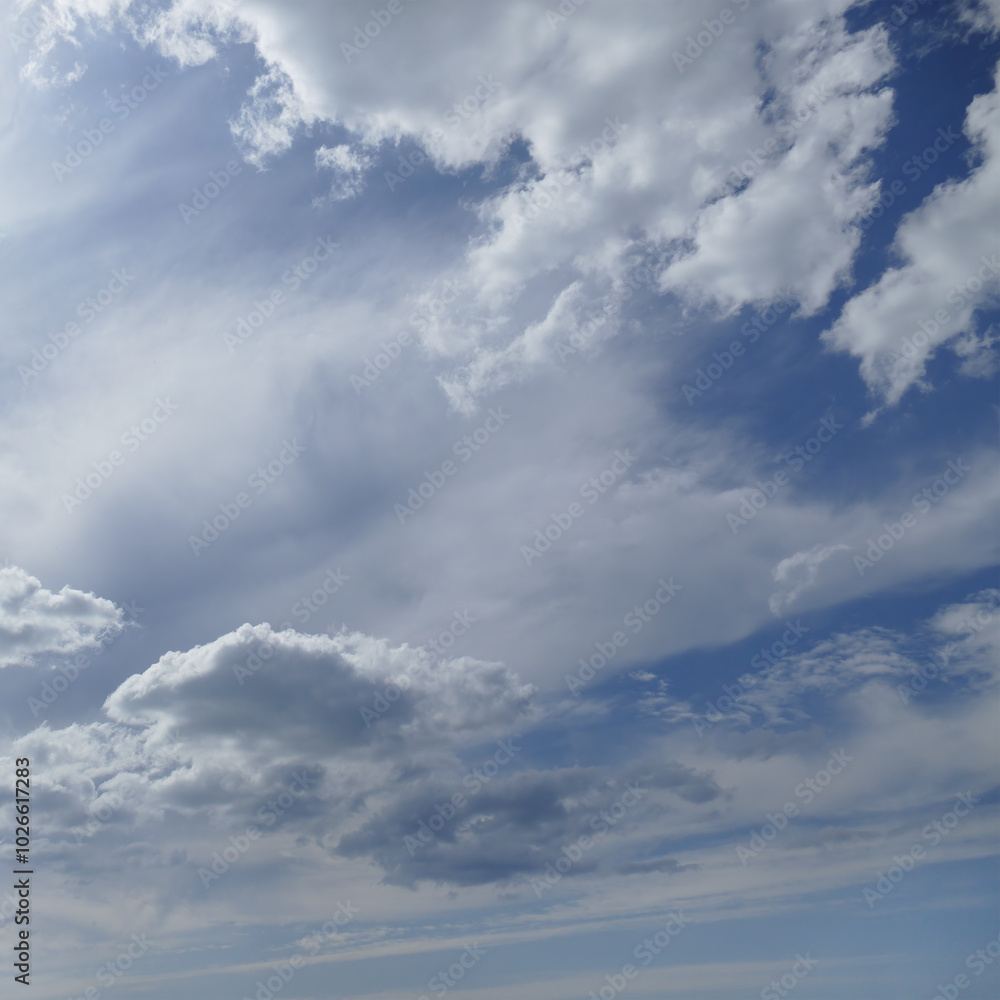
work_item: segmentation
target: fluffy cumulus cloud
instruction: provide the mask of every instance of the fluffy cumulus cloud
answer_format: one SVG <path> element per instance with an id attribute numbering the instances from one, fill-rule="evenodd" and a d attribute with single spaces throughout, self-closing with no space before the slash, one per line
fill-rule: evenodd
<path id="1" fill-rule="evenodd" d="M 328 636 L 272 631 L 269 626 L 243 626 L 234 632 L 184 653 L 168 653 L 145 672 L 131 677 L 110 696 L 105 707 L 111 720 L 124 724 L 173 728 L 193 739 L 208 738 L 226 728 L 248 745 L 261 740 L 261 760 L 267 755 L 266 742 L 272 737 L 289 747 L 301 738 L 305 749 L 325 730 L 331 753 L 364 744 L 376 745 L 399 727 L 417 743 L 446 748 L 452 739 L 482 736 L 511 725 L 527 710 L 531 692 L 506 667 L 465 658 L 441 662 L 431 671 L 426 652 L 403 648 L 391 649 L 386 642 L 355 634 Z M 359 710 L 392 683 L 395 727 L 378 727 Z"/>
<path id="2" fill-rule="evenodd" d="M 790 289 L 808 314 L 824 306 L 832 290 L 849 275 L 854 252 L 860 242 L 859 221 L 871 206 L 876 190 L 868 177 L 864 154 L 881 144 L 892 117 L 892 90 L 882 85 L 894 64 L 884 29 L 874 28 L 858 37 L 823 23 L 807 25 L 777 41 L 763 61 L 764 70 L 753 103 L 747 109 L 760 123 L 760 131 L 748 138 L 723 180 L 727 186 L 692 221 L 686 236 L 694 246 L 667 269 L 662 285 L 698 300 L 711 299 L 730 312 L 751 301 L 772 302 L 783 289 Z M 771 90 L 765 112 L 761 105 L 764 90 Z"/>
<path id="3" fill-rule="evenodd" d="M 112 872 L 124 864 L 128 879 L 143 879 L 155 907 L 182 908 L 190 920 L 192 899 L 239 899 L 247 892 L 276 892 L 284 882 L 335 884 L 349 863 L 368 862 L 385 888 L 442 885 L 466 892 L 490 884 L 527 906 L 561 904 L 551 915 L 558 925 L 585 917 L 589 904 L 623 917 L 629 904 L 654 904 L 630 879 L 653 878 L 685 905 L 730 914 L 749 899 L 768 907 L 768 880 L 779 871 L 788 891 L 830 891 L 865 882 L 905 840 L 907 826 L 942 811 L 954 786 L 964 788 L 980 809 L 940 851 L 939 860 L 987 856 L 996 734 L 984 696 L 995 693 L 999 592 L 992 588 L 940 609 L 922 626 L 933 636 L 930 659 L 917 651 L 919 635 L 876 628 L 815 638 L 798 626 L 787 649 L 762 669 L 728 684 L 730 704 L 714 698 L 703 713 L 671 698 L 646 707 L 668 722 L 667 730 L 619 765 L 537 766 L 526 743 L 565 717 L 556 707 L 540 713 L 533 691 L 501 666 L 469 660 L 445 661 L 432 674 L 422 653 L 356 634 L 325 637 L 246 625 L 206 646 L 171 654 L 123 682 L 107 699 L 104 721 L 35 730 L 12 743 L 9 754 L 32 759 L 39 855 L 53 871 L 77 871 L 81 845 L 98 845 L 85 867 L 118 885 Z M 805 817 L 767 850 L 751 835 L 785 794 Z M 837 707 L 823 732 L 812 725 L 816 698 Z M 361 710 L 389 691 L 376 720 L 363 721 Z M 952 689 L 947 704 L 936 702 L 927 690 L 944 685 Z M 79 891 L 68 882 L 61 888 L 70 915 Z M 816 851 L 835 852 L 837 863 L 816 867 Z M 312 858 L 310 870 L 288 865 L 292 855 Z M 178 878 L 187 902 L 169 902 Z M 64 926 L 72 941 L 81 933 L 70 916 Z M 519 913 L 502 933 L 517 938 Z"/>
<path id="4" fill-rule="evenodd" d="M 79 652 L 100 647 L 103 640 L 116 634 L 124 628 L 125 613 L 110 601 L 68 586 L 55 593 L 43 587 L 39 580 L 17 566 L 0 567 L 0 667 L 19 666 L 51 666 Z"/>
<path id="5" fill-rule="evenodd" d="M 155 746 L 165 738 L 192 767 L 173 777 L 177 800 L 206 801 L 212 775 L 243 774 L 262 768 L 266 773 L 321 757 L 377 761 L 399 739 L 406 739 L 410 756 L 449 754 L 457 744 L 505 732 L 528 712 L 532 690 L 500 665 L 467 659 L 441 662 L 432 674 L 422 653 L 355 634 L 334 637 L 273 632 L 268 625 L 245 626 L 209 644 L 183 653 L 168 653 L 143 673 L 131 676 L 109 696 L 104 708 L 109 722 L 97 724 L 89 731 L 98 744 L 112 731 L 131 734 L 127 745 Z M 378 708 L 366 719 L 361 710 L 383 700 L 388 688 L 394 725 L 377 725 Z M 54 748 L 63 745 L 65 733 L 44 733 L 25 738 Z M 120 762 L 105 762 L 112 774 Z"/>
<path id="6" fill-rule="evenodd" d="M 531 159 L 518 177 L 478 206 L 483 235 L 472 242 L 452 278 L 464 291 L 450 308 L 432 317 L 424 341 L 461 363 L 443 381 L 459 407 L 555 355 L 546 326 L 583 326 L 598 307 L 615 311 L 632 292 L 622 280 L 630 262 L 658 247 L 653 282 L 683 298 L 728 312 L 790 292 L 812 313 L 848 275 L 860 238 L 859 221 L 871 207 L 878 187 L 867 175 L 865 155 L 881 144 L 892 117 L 892 91 L 883 85 L 894 64 L 884 27 L 850 34 L 841 17 L 843 3 L 826 3 L 796 10 L 786 5 L 739 5 L 732 22 L 688 68 L 663 53 L 681 53 L 703 26 L 702 4 L 676 4 L 671 18 L 649 19 L 642 4 L 596 4 L 555 22 L 535 5 L 520 3 L 456 9 L 446 28 L 427 5 L 404 5 L 382 25 L 358 6 L 303 3 L 293 11 L 256 0 L 233 7 L 178 4 L 143 22 L 127 3 L 97 10 L 74 2 L 59 6 L 61 26 L 118 14 L 147 42 L 184 63 L 206 61 L 215 51 L 205 37 L 251 37 L 267 68 L 253 84 L 232 127 L 247 157 L 258 165 L 289 147 L 296 132 L 320 120 L 344 126 L 353 141 L 317 150 L 317 166 L 334 171 L 333 198 L 351 198 L 360 188 L 373 145 L 397 144 L 403 154 L 413 143 L 443 172 L 493 165 L 515 139 L 528 146 Z M 436 73 L 411 73 L 412 51 L 437 51 Z M 651 92 L 670 95 L 666 103 L 646 100 Z"/>
<path id="7" fill-rule="evenodd" d="M 136 838 L 156 838 L 156 830 L 184 822 L 195 839 L 242 831 L 255 819 L 265 829 L 283 817 L 274 830 L 326 845 L 338 841 L 334 832 L 371 819 L 376 801 L 379 812 L 402 808 L 425 788 L 424 798 L 463 771 L 461 755 L 485 741 L 502 740 L 537 718 L 532 689 L 505 667 L 465 657 L 431 664 L 427 653 L 358 634 L 312 635 L 245 625 L 207 645 L 165 654 L 156 664 L 124 681 L 107 697 L 102 721 L 53 729 L 45 725 L 14 742 L 10 753 L 29 756 L 36 771 L 36 823 L 43 831 L 38 848 L 61 866 L 73 857 L 70 847 L 97 836 L 116 857 Z M 261 817 L 262 803 L 276 796 L 279 806 Z M 378 838 L 371 838 L 366 853 L 379 854 Z M 672 782 L 683 787 L 691 780 L 678 775 Z M 520 746 L 502 760 L 509 764 Z M 559 795 L 570 795 L 571 782 Z"/>
<path id="8" fill-rule="evenodd" d="M 918 208 L 905 217 L 898 228 L 894 249 L 902 261 L 901 266 L 888 268 L 873 285 L 849 300 L 825 338 L 831 345 L 860 357 L 862 374 L 880 403 L 897 404 L 909 387 L 921 384 L 928 360 L 946 343 L 965 359 L 965 374 L 975 374 L 978 366 L 986 366 L 994 338 L 983 327 L 983 312 L 1000 302 L 1000 262 L 996 250 L 996 234 L 1000 219 L 996 193 L 1000 180 L 1000 92 L 997 88 L 975 98 L 969 106 L 964 129 L 980 161 L 968 177 L 939 185 Z M 924 154 L 935 159 L 958 137 L 942 132 Z"/>
<path id="9" fill-rule="evenodd" d="M 427 880 L 464 885 L 504 881 L 539 870 L 564 841 L 594 831 L 593 819 L 610 809 L 617 820 L 623 794 L 629 805 L 668 791 L 687 803 L 709 803 L 721 793 L 711 776 L 667 760 L 637 761 L 625 775 L 605 767 L 526 770 L 520 764 L 523 730 L 539 721 L 532 690 L 506 668 L 465 657 L 429 665 L 427 653 L 358 634 L 318 636 L 246 625 L 206 646 L 164 655 L 155 665 L 123 682 L 106 700 L 106 721 L 56 730 L 43 727 L 17 741 L 11 752 L 29 755 L 40 772 L 39 791 L 47 815 L 47 840 L 57 852 L 116 796 L 128 802 L 105 833 L 122 834 L 120 827 L 150 828 L 169 812 L 195 823 L 210 815 L 221 828 L 241 830 L 253 819 L 255 803 L 283 792 L 289 775 L 306 775 L 295 812 L 281 827 L 317 839 L 338 855 L 375 859 L 390 881 Z M 466 767 L 461 759 L 485 742 L 496 742 L 475 767 Z M 425 811 L 431 826 L 411 819 Z"/>

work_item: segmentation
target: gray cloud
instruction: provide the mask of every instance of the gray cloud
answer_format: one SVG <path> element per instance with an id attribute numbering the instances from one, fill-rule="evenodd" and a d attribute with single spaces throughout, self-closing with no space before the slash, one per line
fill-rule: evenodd
<path id="1" fill-rule="evenodd" d="M 605 833 L 643 826 L 646 838 L 654 835 L 648 824 L 641 823 L 645 811 L 642 801 L 618 823 L 601 818 L 632 783 L 644 791 L 668 791 L 687 802 L 701 804 L 712 801 L 722 793 L 712 778 L 669 760 L 645 766 L 632 762 L 623 776 L 605 768 L 555 768 L 549 771 L 528 771 L 498 779 L 471 795 L 464 791 L 476 781 L 408 792 L 357 830 L 341 839 L 336 849 L 349 856 L 371 856 L 385 872 L 386 882 L 412 886 L 421 880 L 464 885 L 498 882 L 542 871 L 565 844 L 600 830 Z M 430 818 L 450 809 L 450 798 L 457 790 L 466 799 L 427 844 L 420 840 L 421 821 L 426 825 Z M 600 853 L 573 869 L 578 873 L 594 869 Z"/>

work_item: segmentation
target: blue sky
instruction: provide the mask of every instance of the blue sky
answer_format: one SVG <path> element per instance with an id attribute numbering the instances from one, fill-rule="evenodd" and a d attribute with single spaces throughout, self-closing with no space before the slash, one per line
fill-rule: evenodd
<path id="1" fill-rule="evenodd" d="M 685 1000 L 994 997 L 1000 985 L 997 856 L 997 343 L 1000 261 L 1000 5 L 990 2 L 600 2 L 529 3 L 20 0 L 5 3 L 0 62 L 0 499 L 0 758 L 31 760 L 31 980 L 36 998 L 456 1000 Z M 11 897 L 0 893 L 0 938 L 15 941 Z"/>

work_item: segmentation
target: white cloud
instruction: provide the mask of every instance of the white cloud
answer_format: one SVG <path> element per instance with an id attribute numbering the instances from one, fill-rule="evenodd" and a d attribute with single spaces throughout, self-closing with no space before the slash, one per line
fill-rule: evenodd
<path id="1" fill-rule="evenodd" d="M 904 264 L 890 268 L 871 286 L 847 302 L 839 318 L 823 337 L 828 343 L 861 359 L 861 374 L 877 399 L 885 405 L 896 405 L 909 387 L 921 383 L 927 363 L 939 347 L 953 342 L 960 356 L 967 357 L 974 342 L 967 337 L 955 343 L 955 337 L 977 333 L 977 313 L 1000 302 L 1000 264 L 996 252 L 996 234 L 1000 218 L 996 196 L 1000 183 L 1000 91 L 996 89 L 975 98 L 968 108 L 964 131 L 983 160 L 965 180 L 942 183 L 898 226 L 894 249 Z M 940 150 L 929 147 L 936 160 Z"/>
<path id="2" fill-rule="evenodd" d="M 323 145 L 316 151 L 315 158 L 317 168 L 331 171 L 333 175 L 330 196 L 333 200 L 346 200 L 356 197 L 364 189 L 364 173 L 372 166 L 374 159 L 357 149 L 345 144 L 329 148 Z"/>
<path id="3" fill-rule="evenodd" d="M 850 273 L 876 180 L 867 163 L 891 123 L 896 68 L 882 29 L 848 34 L 841 3 L 754 3 L 682 74 L 669 57 L 706 18 L 704 4 L 589 3 L 552 28 L 538 4 L 458 5 L 448 19 L 412 3 L 349 63 L 340 50 L 372 5 L 248 0 L 231 8 L 185 1 L 154 12 L 66 3 L 59 10 L 97 11 L 38 58 L 38 81 L 90 66 L 66 91 L 23 88 L 2 169 L 12 232 L 66 241 L 64 256 L 9 255 L 5 282 L 22 305 L 8 350 L 12 366 L 30 355 L 105 281 L 104 263 L 136 269 L 137 283 L 31 385 L 8 396 L 0 440 L 11 540 L 44 578 L 111 580 L 108 592 L 148 594 L 140 674 L 134 649 L 118 647 L 15 746 L 38 762 L 40 853 L 65 880 L 57 889 L 69 941 L 89 962 L 92 927 L 125 928 L 141 913 L 195 964 L 232 946 L 233 923 L 266 925 L 272 939 L 328 905 L 332 889 L 360 887 L 373 924 L 338 957 L 430 949 L 424 927 L 463 920 L 517 939 L 645 918 L 669 894 L 709 914 L 781 911 L 810 893 L 859 884 L 959 780 L 986 786 L 996 622 L 962 633 L 993 598 L 973 595 L 908 636 L 875 627 L 833 635 L 765 677 L 734 724 L 694 738 L 683 653 L 711 664 L 731 658 L 726 646 L 774 625 L 771 614 L 791 607 L 796 615 L 981 569 L 996 558 L 982 531 L 995 506 L 994 450 L 969 442 L 970 470 L 861 576 L 850 559 L 902 517 L 926 479 L 897 451 L 847 498 L 832 473 L 866 447 L 850 417 L 835 444 L 733 536 L 725 518 L 783 441 L 804 439 L 826 400 L 801 392 L 788 427 L 724 404 L 747 398 L 755 358 L 679 417 L 663 387 L 682 377 L 718 318 L 790 288 L 802 315 L 819 310 Z M 187 67 L 106 140 L 63 185 L 39 181 L 70 123 L 89 129 L 138 56 L 119 25 Z M 753 870 L 734 863 L 733 843 L 849 736 L 867 761 Z M 519 878 L 560 851 L 633 773 L 656 779 L 648 804 L 561 886 L 558 906 L 536 903 Z M 531 725 L 539 739 L 464 812 L 454 836 L 411 858 L 401 839 L 482 757 L 481 745 Z M 195 871 L 304 768 L 318 781 L 223 883 L 206 895 Z M 89 462 L 98 467 L 158 394 L 178 390 L 179 412 L 70 517 L 58 497 Z M 187 542 L 293 434 L 307 449 L 197 560 Z M 565 678 L 654 596 L 664 576 L 684 587 L 619 652 L 580 701 L 565 698 Z M 511 416 L 404 525 L 392 513 L 483 422 L 482 402 Z M 351 628 L 333 637 L 237 623 L 284 620 L 340 564 L 351 578 L 302 629 Z M 236 174 L 189 225 L 174 205 L 231 159 L 233 137 L 257 170 Z M 929 649 L 949 649 L 942 692 L 905 705 L 895 692 Z M 459 608 L 477 617 L 453 659 L 435 663 L 411 645 L 437 635 Z M 280 277 L 311 251 L 319 231 L 351 249 L 318 266 L 293 296 Z M 221 337 L 279 286 L 287 301 L 233 354 Z M 518 551 L 575 500 L 586 512 L 530 567 Z M 616 693 L 657 681 L 643 724 L 618 729 Z M 638 458 L 591 506 L 580 495 L 619 448 Z M 991 331 L 970 330 L 952 341 L 973 375 L 987 370 Z M 380 174 L 416 144 L 433 161 L 391 191 Z M 96 612 L 89 604 L 38 643 L 84 642 Z M 129 799 L 80 851 L 73 831 L 126 789 Z M 989 853 L 985 824 L 964 828 L 941 859 Z M 360 713 L 403 674 L 410 684 L 369 727 Z M 391 342 L 399 351 L 362 391 L 348 381 Z M 105 67 L 89 57 L 96 25 L 114 26 L 113 40 Z M 163 229 L 130 229 L 140 205 Z M 420 327 L 422 343 L 400 347 L 399 332 Z M 103 878 L 101 901 L 76 889 Z M 517 905 L 498 913 L 497 882 Z M 448 110 L 478 104 L 453 127 Z M 765 419 L 767 445 L 745 428 Z M 583 757 L 616 751 L 614 767 Z M 4 698 L 23 672 L 4 671 Z M 38 657 L 13 644 L 17 663 Z M 477 98 L 481 78 L 500 85 Z"/>
<path id="4" fill-rule="evenodd" d="M 106 706 L 110 718 L 123 724 L 175 727 L 200 738 L 240 731 L 252 746 L 252 736 L 265 740 L 272 729 L 284 740 L 303 740 L 314 747 L 316 738 L 335 749 L 388 739 L 394 727 L 368 725 L 360 712 L 387 683 L 405 676 L 410 682 L 394 709 L 411 739 L 441 745 L 475 734 L 483 739 L 512 725 L 527 708 L 532 691 L 501 665 L 464 658 L 443 661 L 432 666 L 425 651 L 404 647 L 393 648 L 386 642 L 350 632 L 331 636 L 272 631 L 268 625 L 243 625 L 240 629 L 183 653 L 168 653 L 145 672 L 129 678 L 109 697 Z M 263 666 L 245 666 L 261 645 L 273 651 Z"/>
<path id="5" fill-rule="evenodd" d="M 151 910 L 172 913 L 160 940 L 184 942 L 193 930 L 214 940 L 218 930 L 209 925 L 242 901 L 268 891 L 272 907 L 246 910 L 248 925 L 301 919 L 333 887 L 361 874 L 366 906 L 398 916 L 403 908 L 425 922 L 449 904 L 422 881 L 456 885 L 462 905 L 487 901 L 475 886 L 500 881 L 516 902 L 536 899 L 526 881 L 620 798 L 626 781 L 648 789 L 640 806 L 550 893 L 543 910 L 498 912 L 481 932 L 511 942 L 593 921 L 637 920 L 669 890 L 672 900 L 706 918 L 746 911 L 781 912 L 794 895 L 858 887 L 945 806 L 957 786 L 981 796 L 994 782 L 989 763 L 996 745 L 995 706 L 966 664 L 982 655 L 969 641 L 952 655 L 953 704 L 901 700 L 894 691 L 920 664 L 905 653 L 908 637 L 879 628 L 839 634 L 779 660 L 742 699 L 742 724 L 717 726 L 697 741 L 683 713 L 663 736 L 636 746 L 614 767 L 535 767 L 520 757 L 462 805 L 454 827 L 413 853 L 402 846 L 420 819 L 463 784 L 472 749 L 522 723 L 545 736 L 545 721 L 531 715 L 530 692 L 502 667 L 465 660 L 424 671 L 421 654 L 360 635 L 308 636 L 246 625 L 208 645 L 173 654 L 120 685 L 107 702 L 108 722 L 39 729 L 14 742 L 10 755 L 31 755 L 37 785 L 35 819 L 45 835 L 35 848 L 51 870 L 69 876 L 58 888 L 71 941 L 95 912 L 77 908 L 75 872 L 106 878 L 106 895 L 143 885 Z M 792 790 L 816 772 L 840 744 L 854 761 L 764 854 L 745 867 L 735 860 L 734 847 L 787 799 L 802 803 Z M 935 854 L 936 862 L 986 856 L 993 850 L 991 806 L 984 804 Z M 211 892 L 203 891 L 195 869 L 254 821 L 265 834 Z M 955 634 L 969 615 L 996 634 L 998 593 L 990 590 L 943 609 L 929 623 L 942 635 Z M 408 670 L 414 684 L 364 736 L 352 718 L 374 688 Z M 263 824 L 257 809 L 280 794 L 294 773 L 306 776 L 278 823 Z M 241 686 L 233 671 L 264 643 L 275 651 Z M 826 726 L 811 726 L 810 700 L 820 695 L 833 711 Z M 355 957 L 379 954 L 384 939 L 378 935 L 353 941 Z M 101 847 L 83 861 L 73 846 L 81 832 Z M 412 897 L 395 896 L 397 884 L 419 887 Z M 125 865 L 128 884 L 116 885 L 113 872 Z M 798 734 L 777 745 L 773 734 L 790 729 Z M 168 725 L 181 740 L 173 750 L 165 738 Z"/>
<path id="6" fill-rule="evenodd" d="M 775 583 L 784 583 L 785 587 L 771 596 L 769 603 L 772 613 L 779 615 L 796 601 L 802 592 L 815 584 L 820 566 L 837 551 L 846 550 L 850 547 L 841 543 L 832 545 L 819 544 L 806 551 L 799 552 L 780 561 L 773 569 L 772 574 Z"/>
<path id="7" fill-rule="evenodd" d="M 110 601 L 65 585 L 57 594 L 45 589 L 39 580 L 17 566 L 2 566 L 0 570 L 0 667 L 13 666 L 46 665 L 47 660 L 63 658 L 84 650 L 100 647 L 102 638 L 114 635 L 124 628 L 124 613 Z"/>
<path id="8" fill-rule="evenodd" d="M 248 99 L 231 125 L 233 134 L 246 159 L 260 168 L 269 157 L 285 152 L 291 145 L 294 133 L 301 124 L 309 119 L 301 102 L 295 93 L 292 79 L 279 67 L 271 66 L 268 71 L 257 78 L 248 94 Z"/>
<path id="9" fill-rule="evenodd" d="M 930 621 L 931 627 L 943 638 L 950 641 L 935 647 L 943 675 L 968 675 L 963 679 L 977 687 L 994 686 L 1000 678 L 1000 617 L 997 613 L 1000 606 L 1000 590 L 989 589 L 971 596 L 967 600 L 941 609 Z"/>
<path id="10" fill-rule="evenodd" d="M 682 256 L 664 273 L 662 286 L 695 301 L 713 300 L 729 313 L 748 303 L 773 301 L 783 289 L 790 289 L 808 314 L 824 306 L 834 288 L 847 279 L 861 235 L 857 224 L 873 202 L 875 192 L 863 154 L 881 145 L 891 120 L 892 90 L 876 88 L 895 65 L 882 28 L 852 37 L 842 27 L 808 21 L 802 28 L 779 39 L 765 58 L 764 83 L 772 84 L 776 91 L 768 111 L 771 127 L 736 153 L 726 179 L 729 183 L 749 176 L 749 183 L 704 207 L 690 227 L 691 253 Z"/>
<path id="11" fill-rule="evenodd" d="M 553 359 L 541 332 L 558 325 L 580 326 L 587 303 L 616 290 L 629 257 L 652 246 L 662 252 L 661 287 L 684 300 L 732 311 L 790 289 L 807 313 L 820 309 L 836 286 L 847 278 L 861 235 L 857 224 L 875 197 L 864 156 L 881 143 L 891 118 L 892 92 L 878 87 L 894 65 L 883 28 L 850 35 L 842 21 L 843 2 L 751 5 L 684 74 L 663 54 L 682 49 L 705 15 L 701 4 L 674 3 L 670 18 L 649 20 L 644 4 L 590 4 L 574 12 L 571 31 L 554 30 L 536 4 L 518 3 L 457 8 L 447 25 L 422 5 L 407 5 L 351 60 L 337 54 L 369 12 L 352 4 L 276 6 L 268 0 L 247 0 L 216 25 L 198 3 L 182 2 L 133 29 L 183 62 L 209 58 L 208 27 L 252 37 L 265 66 L 232 128 L 248 160 L 258 165 L 290 146 L 294 133 L 317 121 L 337 122 L 358 138 L 335 153 L 322 147 L 318 161 L 338 168 L 334 198 L 354 196 L 371 147 L 388 142 L 416 141 L 444 173 L 479 164 L 490 168 L 514 138 L 527 144 L 532 157 L 519 178 L 477 205 L 481 228 L 454 273 L 467 292 L 428 326 L 424 343 L 460 363 L 442 382 L 458 407 Z M 726 191 L 726 176 L 756 148 L 767 145 L 767 161 L 746 188 Z M 454 124 L 447 109 L 469 98 L 476 110 Z M 417 50 L 435 51 L 434 61 L 416 72 L 409 54 Z M 586 279 L 587 293 L 572 292 L 576 309 L 565 298 Z M 651 89 L 669 96 L 664 101 L 647 101 Z M 185 31 L 196 54 L 184 49 Z"/>

